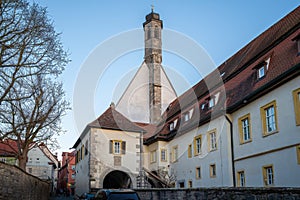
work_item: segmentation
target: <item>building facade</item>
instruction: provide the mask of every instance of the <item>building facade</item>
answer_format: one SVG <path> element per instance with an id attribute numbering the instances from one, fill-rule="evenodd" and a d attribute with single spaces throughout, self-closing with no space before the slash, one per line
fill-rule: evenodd
<path id="1" fill-rule="evenodd" d="M 35 145 L 29 150 L 28 155 L 28 160 L 26 166 L 26 172 L 27 172 L 43 180 L 48 181 L 49 181 L 50 185 L 50 192 L 54 194 L 56 191 L 57 187 L 57 183 L 59 164 L 58 160 L 56 156 L 52 154 L 45 144 L 41 143 L 42 144 L 37 144 Z"/>
<path id="2" fill-rule="evenodd" d="M 70 152 L 62 152 L 62 157 L 61 166 L 58 172 L 58 183 L 57 192 L 60 193 L 64 193 L 74 195 L 75 193 L 75 177 L 76 173 L 75 168 L 75 158 L 76 152 L 74 151 Z"/>
<path id="3" fill-rule="evenodd" d="M 142 180 L 148 181 L 148 187 L 169 187 L 184 188 L 207 187 L 299 187 L 300 183 L 300 48 L 300 6 L 257 37 L 179 97 L 169 103 L 159 118 L 155 123 L 137 123 L 131 121 L 118 112 L 123 118 L 118 120 L 116 116 L 105 117 L 107 110 L 102 116 L 106 122 L 105 126 L 88 126 L 74 146 L 82 159 L 82 145 L 88 141 L 89 150 L 94 158 L 89 157 L 76 165 L 76 170 L 105 171 L 109 172 L 118 165 L 118 170 L 128 173 L 131 181 L 136 179 L 136 184 L 121 185 L 127 187 L 146 186 L 138 182 Z M 113 187 L 117 185 L 105 185 L 107 181 L 112 181 L 117 177 L 123 177 L 121 171 L 109 177 L 94 173 L 93 176 L 77 172 L 76 177 L 76 187 L 79 180 L 84 192 L 99 187 Z M 111 155 L 109 150 L 117 141 L 122 146 L 120 142 L 125 138 L 127 145 L 131 134 L 130 146 L 134 149 L 123 148 L 124 152 L 130 162 L 128 163 Z M 132 130 L 130 134 L 123 134 L 125 126 L 115 121 L 127 122 L 136 132 Z M 159 65 L 161 60 L 159 56 L 153 65 Z M 150 18 L 160 22 L 155 16 L 150 14 Z M 149 49 L 145 48 L 145 55 L 153 55 L 146 53 Z M 143 26 L 147 31 L 147 23 Z M 144 174 L 146 178 L 139 179 Z M 139 137 L 143 139 L 141 144 Z M 112 124 L 117 126 L 106 126 Z"/>

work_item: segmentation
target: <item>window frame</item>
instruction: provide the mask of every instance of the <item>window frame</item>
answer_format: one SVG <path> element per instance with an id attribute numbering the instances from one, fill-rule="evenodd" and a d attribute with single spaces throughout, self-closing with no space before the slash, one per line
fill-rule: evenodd
<path id="1" fill-rule="evenodd" d="M 190 178 L 188 181 L 188 188 L 193 188 L 193 182 Z"/>
<path id="2" fill-rule="evenodd" d="M 173 122 L 172 121 L 169 125 L 169 131 L 173 131 L 175 128 L 175 123 Z"/>
<path id="3" fill-rule="evenodd" d="M 188 122 L 190 120 L 190 116 L 189 112 L 185 112 L 183 115 L 183 122 Z"/>
<path id="4" fill-rule="evenodd" d="M 245 180 L 245 171 L 244 170 L 240 170 L 238 171 L 237 172 L 237 179 L 238 177 L 237 181 L 237 185 L 240 187 L 245 187 L 246 180 L 245 182 L 246 178 Z M 243 174 L 243 179 L 241 175 Z"/>
<path id="5" fill-rule="evenodd" d="M 210 164 L 209 167 L 210 178 L 216 178 L 216 164 L 214 163 L 212 164 Z"/>
<path id="6" fill-rule="evenodd" d="M 217 138 L 217 133 L 216 129 L 212 129 L 214 130 L 211 130 L 207 132 L 208 148 L 209 152 L 216 151 L 218 149 Z M 212 134 L 214 134 L 214 137 L 212 137 Z M 212 146 L 214 143 L 214 147 Z M 214 139 L 214 140 L 211 139 L 215 138 Z"/>
<path id="7" fill-rule="evenodd" d="M 161 148 L 160 151 L 160 160 L 163 162 L 167 162 L 167 149 L 163 148 Z M 164 152 L 164 160 L 163 158 L 162 154 L 163 156 L 162 152 Z"/>
<path id="8" fill-rule="evenodd" d="M 297 147 L 296 145 L 296 149 L 297 161 L 298 165 L 300 165 L 300 145 L 298 145 Z"/>
<path id="9" fill-rule="evenodd" d="M 278 123 L 277 110 L 276 100 L 274 100 L 269 103 L 261 107 L 260 110 L 261 117 L 262 123 L 262 130 L 263 136 L 267 136 L 278 132 L 279 131 L 278 127 Z M 268 124 L 268 117 L 270 117 L 271 116 L 266 116 L 266 111 L 273 106 L 273 111 L 274 111 L 273 115 L 274 117 L 275 129 L 271 131 L 268 131 L 267 122 Z"/>
<path id="10" fill-rule="evenodd" d="M 121 151 L 123 151 L 121 149 L 122 141 L 120 140 L 113 140 L 113 154 L 116 155 L 121 155 Z M 119 143 L 119 152 L 116 152 L 116 144 Z"/>
<path id="11" fill-rule="evenodd" d="M 157 150 L 153 150 L 151 151 L 150 152 L 150 163 L 156 163 L 156 162 L 157 158 L 156 160 L 157 154 Z"/>
<path id="12" fill-rule="evenodd" d="M 292 92 L 293 94 L 294 108 L 295 116 L 296 126 L 300 126 L 300 88 L 297 89 Z"/>
<path id="13" fill-rule="evenodd" d="M 194 156 L 197 156 L 201 154 L 202 152 L 202 135 L 201 134 L 194 137 Z M 198 147 L 197 140 L 200 139 L 200 144 Z"/>
<path id="14" fill-rule="evenodd" d="M 251 116 L 249 112 L 248 114 L 247 114 L 243 116 L 238 119 L 238 126 L 239 130 L 240 144 L 242 144 L 247 143 L 252 141 L 252 137 L 251 120 Z M 245 129 L 244 130 L 244 125 L 243 123 L 246 119 L 248 122 L 248 134 L 247 134 L 249 138 L 246 141 L 245 139 L 245 135 L 246 135 L 244 131 Z"/>
<path id="15" fill-rule="evenodd" d="M 214 107 L 216 102 L 215 101 L 215 97 L 213 97 L 209 99 L 208 102 L 208 108 L 210 108 L 210 109 Z"/>
<path id="16" fill-rule="evenodd" d="M 195 175 L 196 179 L 201 179 L 201 166 L 197 166 L 195 169 Z"/>
<path id="17" fill-rule="evenodd" d="M 263 175 L 263 183 L 265 187 L 274 186 L 274 168 L 272 164 L 268 165 L 266 165 L 262 167 Z M 269 183 L 270 180 L 269 177 L 270 179 L 269 175 L 270 175 L 268 171 L 268 169 L 271 169 L 272 170 L 271 179 L 271 183 Z"/>
<path id="18" fill-rule="evenodd" d="M 178 161 L 178 145 L 176 145 L 172 147 L 172 161 L 173 163 Z"/>

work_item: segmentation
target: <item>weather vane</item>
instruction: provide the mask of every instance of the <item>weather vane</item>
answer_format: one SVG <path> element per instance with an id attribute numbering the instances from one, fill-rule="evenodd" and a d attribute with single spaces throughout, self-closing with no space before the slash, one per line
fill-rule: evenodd
<path id="1" fill-rule="evenodd" d="M 152 3 L 151 8 L 152 13 L 154 10 L 154 5 Z"/>

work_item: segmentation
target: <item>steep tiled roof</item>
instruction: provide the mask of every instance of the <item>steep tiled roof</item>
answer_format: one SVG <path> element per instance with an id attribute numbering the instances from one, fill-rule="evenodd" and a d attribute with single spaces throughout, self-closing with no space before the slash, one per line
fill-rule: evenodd
<path id="1" fill-rule="evenodd" d="M 257 37 L 227 60 L 211 73 L 171 103 L 162 117 L 155 134 L 144 142 L 148 143 L 157 139 L 171 139 L 174 135 L 185 132 L 207 122 L 212 117 L 220 116 L 226 112 L 229 113 L 233 112 L 240 107 L 252 101 L 290 79 L 300 75 L 300 56 L 297 56 L 297 45 L 292 39 L 299 35 L 300 19 L 300 7 L 297 8 Z M 257 79 L 256 67 L 270 57 L 268 69 L 266 75 L 261 79 Z M 220 97 L 216 106 L 211 109 L 207 109 L 207 105 L 204 110 L 201 108 L 202 104 L 207 104 L 207 102 L 217 91 Z M 197 109 L 194 116 L 186 123 L 181 123 L 181 114 L 191 108 Z M 174 119 L 178 119 L 177 127 L 172 131 L 169 131 L 169 125 Z"/>
<path id="2" fill-rule="evenodd" d="M 141 128 L 134 123 L 132 122 L 120 113 L 119 112 L 115 110 L 114 106 L 110 106 L 102 115 L 88 125 L 88 126 L 93 127 L 95 127 L 105 129 L 121 130 L 125 131 L 140 132 L 145 132 L 145 130 Z"/>
<path id="3" fill-rule="evenodd" d="M 0 141 L 0 156 L 16 156 L 16 155 L 18 151 L 17 142 L 14 140 L 9 139 L 7 140 Z"/>

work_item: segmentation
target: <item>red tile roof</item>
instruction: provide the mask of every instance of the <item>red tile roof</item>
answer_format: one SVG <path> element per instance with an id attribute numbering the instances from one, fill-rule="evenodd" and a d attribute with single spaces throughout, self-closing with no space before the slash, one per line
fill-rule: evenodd
<path id="1" fill-rule="evenodd" d="M 123 115 L 117 111 L 115 110 L 114 106 L 110 106 L 102 115 L 88 125 L 90 127 L 95 127 L 105 129 L 109 129 L 125 131 L 136 132 L 145 132 L 145 130 L 138 126 L 134 123 L 132 122 Z"/>
<path id="2" fill-rule="evenodd" d="M 171 103 L 163 115 L 156 132 L 144 142 L 149 143 L 158 139 L 171 139 L 177 134 L 186 132 L 210 120 L 211 117 L 216 117 L 224 114 L 225 112 L 230 113 L 263 95 L 294 77 L 300 75 L 300 56 L 297 56 L 297 47 L 296 42 L 292 40 L 300 33 L 300 7 L 297 8 L 268 29 L 240 50 L 211 73 Z M 257 80 L 256 66 L 270 57 L 270 61 L 267 72 L 264 78 Z M 212 109 L 205 108 L 203 111 L 200 106 L 208 101 L 207 100 L 217 92 L 220 92 L 220 98 L 216 106 Z M 181 114 L 193 107 L 198 111 L 198 114 L 193 116 L 186 124 L 181 123 Z M 177 127 L 173 131 L 169 132 L 169 125 L 174 119 L 178 119 Z M 224 91 L 222 88 L 224 85 Z"/>
<path id="3" fill-rule="evenodd" d="M 18 151 L 17 142 L 15 140 L 7 139 L 9 140 L 4 140 L 0 141 L 0 156 L 12 156 L 12 157 L 16 156 Z"/>

